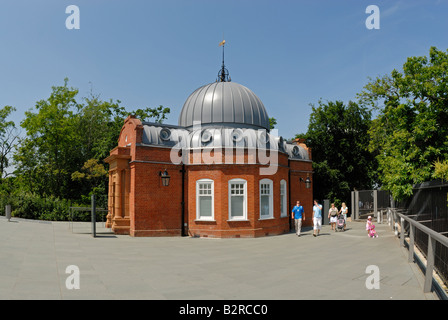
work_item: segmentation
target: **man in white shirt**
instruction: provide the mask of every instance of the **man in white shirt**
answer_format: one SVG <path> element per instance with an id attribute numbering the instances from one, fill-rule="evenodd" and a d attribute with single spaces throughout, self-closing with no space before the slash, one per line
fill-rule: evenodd
<path id="1" fill-rule="evenodd" d="M 314 225 L 313 230 L 313 235 L 315 238 L 318 234 L 319 235 L 322 225 L 322 205 L 318 204 L 318 200 L 314 200 L 313 213 L 313 223 Z"/>

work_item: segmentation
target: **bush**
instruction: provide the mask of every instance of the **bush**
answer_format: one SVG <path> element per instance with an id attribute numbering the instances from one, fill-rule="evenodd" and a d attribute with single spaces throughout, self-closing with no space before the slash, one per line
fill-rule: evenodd
<path id="1" fill-rule="evenodd" d="M 53 196 L 43 197 L 31 192 L 22 191 L 18 191 L 10 193 L 0 189 L 0 215 L 5 215 L 5 206 L 9 204 L 12 210 L 11 214 L 14 217 L 37 220 L 62 221 L 66 221 L 70 220 L 70 207 L 91 207 L 90 196 L 83 196 L 79 204 L 69 200 L 57 198 Z M 91 221 L 91 210 L 85 211 L 73 211 L 72 221 Z M 99 195 L 97 198 L 97 208 L 107 208 L 107 195 Z M 105 221 L 107 213 L 98 211 L 97 214 L 97 221 Z"/>
<path id="2" fill-rule="evenodd" d="M 8 194 L 0 194 L 0 214 L 5 215 L 5 205 L 10 204 L 12 208 L 12 216 L 27 219 L 62 221 L 68 221 L 69 215 L 70 201 L 63 199 L 56 198 L 51 196 L 43 198 L 36 194 L 27 192 L 22 192 L 10 195 Z"/>

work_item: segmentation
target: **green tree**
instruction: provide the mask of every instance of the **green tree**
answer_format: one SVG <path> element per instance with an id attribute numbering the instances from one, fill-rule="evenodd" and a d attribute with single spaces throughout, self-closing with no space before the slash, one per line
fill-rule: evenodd
<path id="1" fill-rule="evenodd" d="M 21 125 L 26 131 L 27 137 L 21 140 L 16 157 L 19 165 L 19 172 L 23 172 L 23 169 L 31 170 L 32 179 L 39 182 L 38 191 L 43 195 L 52 195 L 63 198 L 70 195 L 70 187 L 68 182 L 70 177 L 71 169 L 80 166 L 82 160 L 79 152 L 80 136 L 78 125 L 79 120 L 75 114 L 77 107 L 75 97 L 79 90 L 67 87 L 68 78 L 62 86 L 52 87 L 52 93 L 48 99 L 38 101 L 35 106 L 37 112 L 27 111 Z"/>
<path id="2" fill-rule="evenodd" d="M 7 121 L 7 119 L 13 111 L 17 110 L 10 106 L 6 106 L 0 109 L 0 185 L 2 182 L 4 177 L 6 177 L 6 170 L 10 164 L 9 157 L 13 150 L 15 143 L 18 138 L 18 134 L 17 130 L 13 121 Z"/>
<path id="3" fill-rule="evenodd" d="M 170 108 L 162 106 L 155 108 L 145 107 L 147 108 L 139 108 L 130 112 L 120 105 L 121 101 L 118 100 L 114 102 L 113 100 L 105 101 L 100 100 L 98 96 L 91 93 L 89 97 L 83 99 L 85 103 L 78 105 L 79 125 L 79 131 L 83 132 L 82 145 L 83 160 L 87 161 L 89 159 L 103 159 L 109 155 L 110 150 L 116 146 L 120 132 L 125 120 L 129 114 L 132 114 L 142 121 L 153 121 L 159 123 L 166 119 L 170 111 Z"/>
<path id="4" fill-rule="evenodd" d="M 376 153 L 379 166 L 378 175 L 384 189 L 390 190 L 395 199 L 401 199 L 412 195 L 412 185 L 432 179 L 435 168 L 433 164 L 440 159 L 444 160 L 448 159 L 448 52 L 439 51 L 436 47 L 430 47 L 429 57 L 410 57 L 404 64 L 401 72 L 395 69 L 389 74 L 370 81 L 359 95 L 359 103 L 378 111 L 379 115 L 373 122 L 370 131 L 370 151 Z"/>
<path id="5" fill-rule="evenodd" d="M 140 108 L 130 112 L 120 105 L 120 101 L 102 101 L 98 95 L 91 94 L 87 98 L 77 99 L 78 89 L 68 87 L 68 79 L 64 79 L 64 86 L 53 86 L 49 99 L 37 101 L 35 109 L 27 111 L 21 125 L 26 131 L 26 136 L 20 140 L 19 146 L 15 155 L 17 181 L 24 190 L 43 196 L 51 196 L 64 199 L 83 199 L 91 193 L 92 189 L 107 193 L 107 182 L 104 177 L 90 178 L 92 174 L 89 170 L 95 170 L 106 166 L 102 161 L 116 145 L 124 121 L 129 114 L 135 114 L 141 119 L 145 121 L 152 119 L 157 122 L 163 121 L 171 109 L 161 106 L 154 108 Z M 95 162 L 98 166 L 92 166 Z"/>
<path id="6" fill-rule="evenodd" d="M 440 161 L 439 160 L 434 163 L 434 169 L 433 178 L 437 179 L 441 179 L 443 181 L 447 181 L 448 179 L 448 160 Z"/>
<path id="7" fill-rule="evenodd" d="M 85 190 L 89 191 L 97 195 L 101 195 L 104 197 L 107 193 L 108 172 L 103 164 L 97 159 L 88 159 L 84 164 L 80 171 L 73 172 L 71 176 L 73 181 L 78 181 L 82 183 Z M 91 193 L 87 195 L 82 195 L 82 199 L 89 201 Z M 107 206 L 107 203 L 102 204 Z"/>
<path id="8" fill-rule="evenodd" d="M 320 100 L 317 107 L 313 105 L 307 133 L 299 135 L 306 140 L 307 146 L 311 148 L 313 157 L 313 183 L 314 197 L 320 199 L 329 199 L 338 203 L 349 200 L 351 190 L 356 189 L 371 189 L 374 182 L 376 165 L 374 157 L 368 150 L 369 139 L 367 134 L 371 121 L 371 112 L 355 103 L 350 101 L 347 105 L 340 101 L 330 101 L 325 103 Z"/>
<path id="9" fill-rule="evenodd" d="M 270 130 L 274 129 L 277 124 L 277 121 L 274 117 L 270 117 L 269 120 L 269 128 Z"/>

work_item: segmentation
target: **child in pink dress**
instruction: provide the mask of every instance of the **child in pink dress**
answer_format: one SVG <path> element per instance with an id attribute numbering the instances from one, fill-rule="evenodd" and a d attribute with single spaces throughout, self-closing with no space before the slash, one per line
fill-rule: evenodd
<path id="1" fill-rule="evenodd" d="M 372 217 L 370 216 L 369 215 L 367 221 L 366 225 L 366 229 L 369 237 L 374 238 L 374 237 L 378 237 L 377 232 L 376 234 L 375 226 L 372 221 Z"/>

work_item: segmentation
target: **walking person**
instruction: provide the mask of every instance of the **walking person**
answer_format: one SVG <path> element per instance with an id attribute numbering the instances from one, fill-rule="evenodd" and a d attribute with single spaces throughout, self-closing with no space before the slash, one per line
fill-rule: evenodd
<path id="1" fill-rule="evenodd" d="M 313 230 L 313 235 L 315 238 L 318 234 L 319 235 L 322 225 L 322 205 L 319 204 L 317 200 L 314 200 L 313 213 L 313 220 L 314 228 L 313 226 L 314 232 Z"/>
<path id="2" fill-rule="evenodd" d="M 343 215 L 344 217 L 344 232 L 346 229 L 347 219 L 348 207 L 347 207 L 345 202 L 343 202 L 341 206 L 341 210 L 340 208 L 339 213 Z"/>
<path id="3" fill-rule="evenodd" d="M 331 203 L 331 206 L 328 213 L 328 217 L 330 220 L 330 222 L 332 230 L 336 231 L 336 225 L 337 221 L 338 209 L 336 208 L 334 203 Z"/>
<path id="4" fill-rule="evenodd" d="M 303 207 L 300 203 L 300 201 L 297 201 L 296 205 L 292 210 L 291 219 L 294 219 L 294 222 L 296 234 L 299 238 L 300 236 L 302 223 L 302 219 L 305 220 L 305 216 Z"/>

